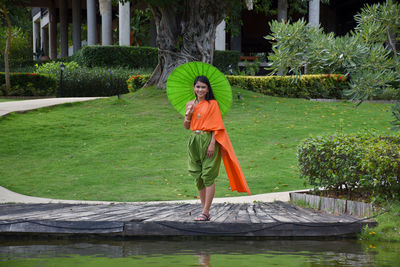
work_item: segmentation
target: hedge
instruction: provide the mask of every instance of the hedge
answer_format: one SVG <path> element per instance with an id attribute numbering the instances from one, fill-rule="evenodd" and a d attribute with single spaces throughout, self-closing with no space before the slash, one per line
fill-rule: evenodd
<path id="1" fill-rule="evenodd" d="M 38 62 L 34 60 L 18 60 L 10 59 L 9 62 L 9 67 L 12 68 L 20 68 L 29 66 L 31 67 L 35 66 Z M 0 58 L 1 65 L 0 66 L 0 70 L 3 71 L 5 70 L 4 58 Z"/>
<path id="2" fill-rule="evenodd" d="M 0 72 L 0 95 L 17 96 L 53 96 L 56 94 L 57 86 L 57 81 L 52 75 L 31 73 L 10 73 L 11 91 L 6 94 L 5 87 L 5 76 L 4 72 Z"/>
<path id="3" fill-rule="evenodd" d="M 133 71 L 126 69 L 117 69 L 95 68 L 80 68 L 64 72 L 61 96 L 66 97 L 102 96 L 109 96 L 121 94 L 125 94 L 129 92 L 125 81 L 130 77 Z"/>
<path id="4" fill-rule="evenodd" d="M 318 75 L 302 75 L 301 78 L 297 79 L 293 76 L 234 76 L 228 75 L 226 76 L 231 85 L 241 87 L 241 88 L 253 91 L 267 95 L 283 97 L 302 98 L 310 99 L 311 98 L 329 98 L 340 99 L 344 98 L 343 91 L 348 88 L 348 83 L 347 79 L 344 75 L 336 74 L 322 74 Z"/>
<path id="5" fill-rule="evenodd" d="M 379 135 L 375 133 L 367 132 L 361 132 L 353 134 L 346 134 L 340 133 L 330 136 L 311 137 L 305 140 L 298 148 L 297 158 L 301 176 L 307 180 L 307 182 L 316 188 L 321 187 L 338 191 L 345 190 L 349 195 L 356 191 L 366 192 L 372 199 L 395 199 L 400 197 L 400 135 Z"/>
<path id="6" fill-rule="evenodd" d="M 158 49 L 153 47 L 142 47 L 120 46 L 85 46 L 74 55 L 75 59 L 81 66 L 92 67 L 118 67 L 141 68 L 150 68 L 154 69 L 157 65 L 158 59 Z"/>
<path id="7" fill-rule="evenodd" d="M 122 46 L 85 46 L 73 55 L 73 60 L 77 61 L 81 66 L 94 67 L 118 67 L 141 68 L 149 68 L 154 69 L 158 63 L 158 49 L 154 47 L 144 47 Z M 225 73 L 229 73 L 230 66 L 235 71 L 238 65 L 240 58 L 240 51 L 218 51 L 214 51 L 214 61 L 213 65 Z"/>

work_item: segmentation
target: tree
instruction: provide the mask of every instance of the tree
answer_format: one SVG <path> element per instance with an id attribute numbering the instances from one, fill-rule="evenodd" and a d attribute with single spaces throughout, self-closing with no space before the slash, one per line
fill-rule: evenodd
<path id="1" fill-rule="evenodd" d="M 12 36 L 12 27 L 10 18 L 8 14 L 8 11 L 5 0 L 1 0 L 3 1 L 0 1 L 0 11 L 4 17 L 6 21 L 8 30 L 8 34 L 7 38 L 6 43 L 4 54 L 5 74 L 5 79 L 6 83 L 5 94 L 7 95 L 11 88 L 10 78 L 9 71 L 10 73 L 9 66 L 9 60 L 8 58 L 9 54 L 9 50 Z"/>
<path id="2" fill-rule="evenodd" d="M 12 6 L 17 5 L 22 3 L 24 1 L 14 0 L 0 0 L 0 13 L 5 20 L 6 22 L 8 31 L 6 43 L 4 54 L 5 72 L 5 79 L 6 83 L 5 94 L 8 94 L 11 88 L 10 76 L 9 61 L 9 53 L 12 35 L 12 25 L 9 13 L 9 7 Z"/>
<path id="3" fill-rule="evenodd" d="M 299 75 L 303 74 L 306 66 L 308 73 L 341 73 L 350 77 L 349 88 L 345 93 L 353 100 L 362 101 L 388 95 L 393 99 L 399 99 L 400 93 L 400 64 L 399 55 L 395 44 L 399 41 L 400 27 L 400 5 L 388 0 L 387 2 L 373 5 L 367 5 L 355 17 L 358 26 L 351 33 L 341 37 L 335 37 L 332 33 L 326 34 L 320 28 L 309 27 L 303 19 L 293 24 L 275 21 L 270 23 L 272 34 L 266 38 L 273 41 L 273 51 L 268 57 L 271 62 L 271 70 L 276 73 L 289 71 L 290 74 Z M 400 129 L 400 104 L 396 104 L 392 111 L 396 121 L 392 122 L 396 129 Z"/>
<path id="4" fill-rule="evenodd" d="M 226 17 L 229 21 L 228 25 L 240 25 L 240 14 L 243 9 L 253 9 L 258 12 L 269 13 L 273 0 L 137 0 L 131 2 L 143 2 L 147 3 L 153 14 L 157 32 L 158 64 L 146 85 L 155 85 L 160 88 L 165 88 L 167 78 L 174 68 L 184 63 L 192 61 L 200 61 L 212 64 L 213 58 L 216 28 Z M 286 3 L 293 6 L 292 10 L 298 10 L 303 9 L 308 4 L 308 0 L 290 0 Z M 127 0 L 118 0 L 121 2 L 127 2 Z M 327 2 L 330 0 L 323 0 L 322 2 Z"/>
<path id="5" fill-rule="evenodd" d="M 146 2 L 153 13 L 157 34 L 158 60 L 158 64 L 146 85 L 155 85 L 160 88 L 165 88 L 167 78 L 174 68 L 184 63 L 192 61 L 200 61 L 212 64 L 213 58 L 216 28 L 229 13 L 230 17 L 230 22 L 235 23 L 240 16 L 240 13 L 243 8 L 259 8 L 268 7 L 271 0 L 141 0 L 135 2 Z M 127 0 L 119 0 L 123 3 Z"/>

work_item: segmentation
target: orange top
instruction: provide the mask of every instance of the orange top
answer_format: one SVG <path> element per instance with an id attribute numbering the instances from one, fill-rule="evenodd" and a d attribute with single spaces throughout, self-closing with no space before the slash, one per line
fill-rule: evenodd
<path id="1" fill-rule="evenodd" d="M 205 100 L 196 105 L 193 112 L 190 126 L 191 130 L 213 131 L 215 139 L 220 145 L 222 158 L 229 180 L 232 191 L 247 192 L 250 196 L 250 191 L 238 160 L 235 154 L 230 140 L 223 123 L 221 113 L 217 101 L 213 100 L 207 101 Z"/>

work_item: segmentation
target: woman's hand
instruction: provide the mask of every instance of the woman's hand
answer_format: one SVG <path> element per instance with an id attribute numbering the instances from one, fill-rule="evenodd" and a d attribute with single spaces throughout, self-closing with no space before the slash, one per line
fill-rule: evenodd
<path id="1" fill-rule="evenodd" d="M 194 103 L 193 101 L 189 101 L 186 105 L 185 115 L 184 120 L 184 126 L 186 129 L 190 129 L 190 125 L 192 116 L 194 109 Z"/>
<path id="2" fill-rule="evenodd" d="M 207 150 L 207 157 L 211 158 L 214 155 L 215 151 L 215 143 L 216 141 L 214 136 L 214 132 L 211 132 L 212 136 L 211 135 L 211 140 Z"/>
<path id="3" fill-rule="evenodd" d="M 194 105 L 195 104 L 191 103 L 187 105 L 186 108 L 185 115 L 187 118 L 191 118 L 194 110 Z"/>
<path id="4" fill-rule="evenodd" d="M 207 153 L 207 157 L 210 158 L 214 155 L 215 149 L 215 143 L 210 143 L 209 147 L 208 145 Z"/>

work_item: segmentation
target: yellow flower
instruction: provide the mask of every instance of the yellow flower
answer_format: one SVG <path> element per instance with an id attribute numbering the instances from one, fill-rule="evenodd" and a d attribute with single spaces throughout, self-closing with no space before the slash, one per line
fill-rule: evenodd
<path id="1" fill-rule="evenodd" d="M 375 246 L 371 244 L 370 243 L 369 248 L 376 248 L 376 246 Z"/>
<path id="2" fill-rule="evenodd" d="M 368 233 L 371 235 L 375 235 L 376 233 L 372 231 Z"/>

